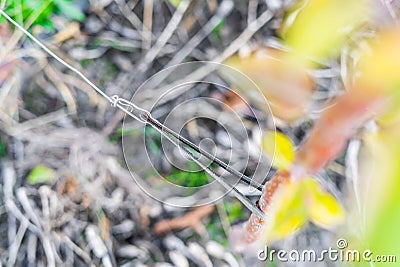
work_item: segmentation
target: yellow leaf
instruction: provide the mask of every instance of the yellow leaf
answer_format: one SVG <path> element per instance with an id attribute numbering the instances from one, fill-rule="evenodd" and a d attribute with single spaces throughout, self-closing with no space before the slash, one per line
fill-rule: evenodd
<path id="1" fill-rule="evenodd" d="M 271 216 L 265 227 L 263 238 L 269 243 L 283 238 L 295 232 L 299 229 L 306 223 L 308 218 L 303 199 L 303 188 L 296 182 L 291 182 L 279 188 L 271 203 L 271 208 L 269 215 Z"/>
<path id="2" fill-rule="evenodd" d="M 320 187 L 319 183 L 312 178 L 303 178 L 296 181 L 290 181 L 278 188 L 271 201 L 268 213 L 269 218 L 265 225 L 263 236 L 264 240 L 268 243 L 284 238 L 294 233 L 306 224 L 310 220 L 315 224 L 321 227 L 328 229 L 343 223 L 345 219 L 345 213 L 343 208 L 332 195 Z"/>
<path id="3" fill-rule="evenodd" d="M 339 51 L 342 44 L 351 31 L 362 23 L 368 15 L 368 5 L 366 0 L 304 0 L 295 6 L 296 9 L 287 15 L 285 23 L 286 27 L 283 31 L 283 36 L 289 46 L 293 48 L 299 59 L 303 60 L 308 57 L 319 59 L 323 59 L 332 55 Z"/>
<path id="4" fill-rule="evenodd" d="M 370 48 L 363 55 L 359 64 L 360 74 L 361 74 L 357 82 L 361 85 L 357 86 L 364 90 L 371 89 L 391 92 L 398 99 L 399 95 L 398 91 L 400 87 L 400 76 L 398 71 L 400 68 L 400 27 L 393 28 L 389 28 L 378 34 L 376 42 L 372 44 Z"/>
<path id="5" fill-rule="evenodd" d="M 307 178 L 302 181 L 305 188 L 306 196 L 306 204 L 308 213 L 312 222 L 321 227 L 329 229 L 339 225 L 343 223 L 345 219 L 345 214 L 344 210 L 338 201 L 334 197 L 334 196 L 322 189 L 317 181 L 312 178 Z"/>
<path id="6" fill-rule="evenodd" d="M 294 147 L 293 143 L 287 136 L 280 132 L 275 131 L 268 131 L 263 134 L 262 139 L 262 147 L 266 154 L 273 158 L 273 165 L 278 169 L 287 169 L 293 161 L 294 157 Z"/>

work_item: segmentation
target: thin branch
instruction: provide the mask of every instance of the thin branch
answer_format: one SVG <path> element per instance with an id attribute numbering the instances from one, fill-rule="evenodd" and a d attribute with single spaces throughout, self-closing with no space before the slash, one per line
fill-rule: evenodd
<path id="1" fill-rule="evenodd" d="M 165 28 L 161 34 L 158 38 L 154 46 L 146 53 L 144 57 L 139 63 L 136 69 L 139 73 L 138 76 L 139 76 L 146 72 L 151 66 L 151 64 L 171 37 L 175 31 L 181 21 L 183 16 L 187 9 L 190 3 L 190 0 L 183 0 L 179 5 L 178 9 L 174 13 L 172 17 Z"/>
<path id="2" fill-rule="evenodd" d="M 27 221 L 22 221 L 14 240 L 14 241 L 9 249 L 9 258 L 7 264 L 9 266 L 14 266 L 18 255 L 18 252 L 20 248 L 22 240 L 25 235 L 28 225 Z"/>
<path id="3" fill-rule="evenodd" d="M 153 4 L 154 6 L 153 0 L 144 0 L 143 19 L 143 27 L 142 32 L 143 30 L 142 41 L 142 48 L 143 50 L 147 50 L 151 48 L 152 34 L 153 14 Z"/>

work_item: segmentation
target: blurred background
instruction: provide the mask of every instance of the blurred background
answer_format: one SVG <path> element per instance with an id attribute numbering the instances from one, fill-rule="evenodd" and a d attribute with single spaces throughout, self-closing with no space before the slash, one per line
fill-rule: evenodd
<path id="1" fill-rule="evenodd" d="M 273 249 L 295 250 L 336 248 L 337 238 L 346 238 L 351 249 L 373 248 L 377 253 L 400 257 L 400 211 L 398 155 L 399 151 L 398 72 L 400 66 L 398 17 L 400 13 L 400 2 L 387 0 L 356 1 L 232 0 L 1 0 L 0 7 L 61 57 L 79 69 L 109 96 L 116 94 L 150 110 L 153 116 L 206 150 L 262 184 L 271 179 L 277 170 L 287 169 L 291 163 L 307 168 L 348 214 L 343 224 L 330 228 L 310 223 L 270 244 Z M 1 16 L 0 27 L 0 265 L 13 266 L 374 266 L 381 263 L 333 262 L 328 259 L 321 262 L 283 262 L 276 260 L 259 261 L 256 251 L 237 250 L 229 229 L 246 221 L 251 213 L 231 194 L 212 184 L 207 174 L 162 138 L 157 131 L 127 118 L 78 77 L 48 55 Z M 262 194 L 238 187 L 254 204 Z M 202 63 L 191 65 L 179 64 L 192 61 L 223 63 L 231 67 Z M 176 81 L 193 83 L 175 89 Z"/>

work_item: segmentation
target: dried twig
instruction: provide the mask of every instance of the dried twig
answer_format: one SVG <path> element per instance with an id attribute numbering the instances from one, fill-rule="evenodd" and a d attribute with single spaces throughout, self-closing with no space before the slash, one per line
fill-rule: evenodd
<path id="1" fill-rule="evenodd" d="M 25 122 L 21 123 L 9 128 L 7 131 L 11 136 L 16 136 L 24 132 L 28 131 L 32 129 L 37 128 L 50 123 L 55 122 L 67 116 L 68 114 L 62 109 L 57 111 L 49 113 L 34 119 L 29 120 Z"/>
<path id="2" fill-rule="evenodd" d="M 202 206 L 195 209 L 185 214 L 184 216 L 171 219 L 167 220 L 163 220 L 157 223 L 154 227 L 154 231 L 158 234 L 162 234 L 175 229 L 181 229 L 189 227 L 196 227 L 196 226 L 200 221 L 203 217 L 208 216 L 214 210 L 214 206 L 210 205 L 205 205 L 207 206 Z"/>
<path id="3" fill-rule="evenodd" d="M 158 38 L 155 44 L 151 48 L 145 55 L 141 61 L 139 62 L 137 67 L 138 75 L 139 76 L 146 72 L 152 64 L 152 62 L 157 56 L 168 41 L 171 37 L 175 30 L 178 26 L 182 18 L 190 3 L 190 0 L 183 0 L 180 4 L 176 11 L 161 34 Z"/>
<path id="4" fill-rule="evenodd" d="M 55 237 L 58 238 L 66 244 L 71 250 L 85 261 L 88 266 L 95 266 L 92 262 L 90 255 L 73 242 L 69 237 L 64 234 L 60 233 L 56 233 L 54 232 Z"/>
<path id="5" fill-rule="evenodd" d="M 152 29 L 153 19 L 153 0 L 144 0 L 143 19 L 143 27 L 142 32 L 143 30 L 142 41 L 142 49 L 144 50 L 148 50 L 151 46 Z"/>
<path id="6" fill-rule="evenodd" d="M 20 248 L 23 237 L 24 238 L 28 225 L 27 221 L 23 221 L 20 226 L 13 242 L 9 249 L 8 267 L 9 266 L 14 266 L 17 258 L 18 256 L 18 252 Z"/>

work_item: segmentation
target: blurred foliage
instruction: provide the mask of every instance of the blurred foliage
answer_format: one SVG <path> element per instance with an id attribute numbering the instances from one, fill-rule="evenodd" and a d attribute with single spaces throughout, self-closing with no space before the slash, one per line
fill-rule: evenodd
<path id="1" fill-rule="evenodd" d="M 1 135 L 0 137 L 0 158 L 5 157 L 6 155 L 6 146 L 5 142 L 1 139 Z"/>
<path id="2" fill-rule="evenodd" d="M 178 7 L 182 0 L 169 0 L 169 1 L 176 9 Z"/>
<path id="3" fill-rule="evenodd" d="M 345 215 L 343 209 L 339 203 L 331 194 L 327 192 L 312 178 L 301 178 L 301 179 L 282 184 L 276 192 L 270 192 L 275 195 L 272 200 L 272 207 L 270 213 L 272 217 L 271 222 L 267 224 L 264 237 L 269 242 L 283 238 L 293 233 L 305 225 L 308 220 L 321 227 L 329 229 L 343 223 Z M 295 156 L 295 151 L 293 143 L 287 136 L 280 132 L 276 131 L 265 131 L 262 137 L 262 148 L 273 160 L 273 166 L 280 170 L 288 170 L 292 164 Z"/>
<path id="4" fill-rule="evenodd" d="M 305 114 L 312 94 L 315 88 L 315 83 L 312 77 L 307 73 L 307 69 L 317 67 L 316 63 L 327 59 L 332 56 L 336 56 L 351 33 L 367 20 L 369 13 L 367 0 L 302 0 L 296 2 L 288 13 L 280 31 L 284 42 L 291 49 L 285 52 L 265 47 L 256 47 L 253 52 L 246 56 L 235 55 L 228 59 L 224 63 L 242 72 L 254 81 L 268 101 L 273 115 L 289 123 L 293 122 Z M 258 95 L 248 91 L 249 87 L 240 80 L 232 79 L 235 86 L 243 93 L 257 104 Z"/>
<path id="5" fill-rule="evenodd" d="M 310 59 L 323 60 L 338 53 L 350 33 L 358 27 L 368 18 L 369 6 L 367 0 L 300 0 L 293 6 L 291 11 L 287 13 L 285 22 L 281 30 L 282 35 L 287 45 L 293 50 L 295 59 L 297 60 L 296 64 L 308 65 Z"/>
<path id="6" fill-rule="evenodd" d="M 141 129 L 135 128 L 119 128 L 117 131 L 117 137 L 121 137 L 130 135 L 137 134 L 141 133 Z"/>
<path id="7" fill-rule="evenodd" d="M 207 184 L 209 180 L 209 178 L 208 174 L 204 171 L 197 171 L 193 172 L 185 171 L 179 169 L 173 168 L 171 172 L 168 176 L 165 177 L 165 179 L 174 184 L 186 187 L 197 187 L 202 186 Z M 190 167 L 197 169 L 197 165 L 193 162 L 189 162 L 188 166 L 190 170 L 192 168 Z"/>
<path id="8" fill-rule="evenodd" d="M 102 60 L 102 65 L 103 63 L 102 70 L 102 74 L 100 78 L 99 76 L 99 83 L 102 84 L 106 84 L 112 80 L 118 74 L 118 70 L 116 66 L 109 60 Z"/>
<path id="9" fill-rule="evenodd" d="M 212 35 L 217 41 L 221 41 L 222 40 L 221 35 L 221 31 L 223 27 L 224 27 L 226 23 L 226 19 L 225 18 L 223 19 L 218 23 L 216 27 L 215 26 L 212 32 Z"/>
<path id="10" fill-rule="evenodd" d="M 373 253 L 372 258 L 378 255 L 395 255 L 398 262 L 400 259 L 399 240 L 400 234 L 400 196 L 399 192 L 400 188 L 400 166 L 398 163 L 398 158 L 400 151 L 400 127 L 398 125 L 379 132 L 368 134 L 364 139 L 369 150 L 374 152 L 361 163 L 361 167 L 365 170 L 364 175 L 368 175 L 368 177 L 362 176 L 364 179 L 370 177 L 371 181 L 366 185 L 364 185 L 363 200 L 365 202 L 367 209 L 365 213 L 361 213 L 357 210 L 353 210 L 355 214 L 359 214 L 356 221 L 352 225 L 349 230 L 350 234 L 354 232 L 354 228 L 358 229 L 367 234 L 362 239 L 359 249 L 370 249 Z M 375 262 L 373 266 L 387 266 L 391 263 Z M 373 161 L 375 167 L 372 172 L 370 166 Z M 358 264 L 358 266 L 364 266 L 365 262 Z M 355 237 L 356 240 L 360 238 Z"/>
<path id="11" fill-rule="evenodd" d="M 305 157 L 306 167 L 311 167 L 310 171 L 315 172 L 339 154 L 356 129 L 360 127 L 374 115 L 383 114 L 379 121 L 377 137 L 369 140 L 375 155 L 360 164 L 364 166 L 376 165 L 369 187 L 362 186 L 359 190 L 365 190 L 366 214 L 361 213 L 351 222 L 349 231 L 353 232 L 357 224 L 365 236 L 357 237 L 364 240 L 359 248 L 370 249 L 374 255 L 395 255 L 399 260 L 399 253 L 400 198 L 398 193 L 400 189 L 400 171 L 397 159 L 400 153 L 399 116 L 400 76 L 397 72 L 400 68 L 400 28 L 381 28 L 371 42 L 362 47 L 361 57 L 354 72 L 358 74 L 347 92 L 337 100 L 335 107 L 324 112 L 305 142 L 296 156 Z M 294 14 L 288 14 L 288 28 L 282 31 L 286 42 L 295 52 L 287 57 L 288 61 L 303 67 L 314 67 L 307 62 L 309 58 L 323 60 L 339 52 L 347 36 L 367 18 L 366 1 L 314 1 L 300 1 Z M 266 226 L 265 235 L 268 240 L 280 239 L 295 231 L 304 224 L 307 218 L 321 227 L 330 228 L 338 225 L 344 221 L 344 210 L 332 196 L 319 187 L 313 179 L 302 179 L 297 186 L 290 185 L 281 187 L 274 198 L 270 213 L 273 218 Z M 361 216 L 365 216 L 366 226 L 362 226 L 364 220 Z M 381 266 L 385 263 L 374 263 L 374 266 Z M 360 183 L 369 183 L 367 179 Z"/>
<path id="12" fill-rule="evenodd" d="M 365 204 L 367 210 L 354 210 L 362 219 L 354 222 L 365 235 L 359 247 L 363 249 L 368 249 L 372 251 L 372 259 L 377 255 L 395 255 L 398 262 L 400 258 L 399 242 L 400 232 L 400 167 L 398 160 L 400 153 L 400 108 L 399 104 L 400 88 L 400 77 L 398 73 L 400 66 L 400 27 L 392 27 L 379 32 L 374 40 L 370 42 L 360 61 L 359 68 L 360 74 L 355 84 L 355 90 L 359 90 L 369 95 L 382 98 L 379 108 L 379 115 L 377 119 L 377 130 L 366 134 L 363 139 L 364 145 L 369 152 L 369 156 L 364 157 L 360 163 L 362 173 L 361 178 L 363 183 L 362 200 Z M 390 263 L 375 262 L 373 266 L 388 266 Z M 350 234 L 354 231 L 353 227 L 349 230 Z M 374 167 L 371 172 L 372 163 Z"/>
<path id="13" fill-rule="evenodd" d="M 186 171 L 175 168 L 172 168 L 171 172 L 166 175 L 165 179 L 174 184 L 187 187 L 198 187 L 207 184 L 209 180 L 208 174 L 204 171 L 199 171 L 196 163 L 189 161 L 186 167 L 189 170 L 194 170 L 192 171 Z M 161 136 L 159 132 L 150 126 L 146 126 L 144 134 L 146 146 L 152 154 L 159 154 L 162 146 L 161 140 Z M 138 131 L 128 131 L 128 133 L 133 134 Z M 193 149 L 189 149 L 190 151 L 194 153 Z M 121 132 L 121 133 L 125 134 L 125 131 Z"/>
<path id="14" fill-rule="evenodd" d="M 219 217 L 217 216 L 212 216 L 205 226 L 209 235 L 211 239 L 217 242 L 225 247 L 229 246 L 228 240 L 226 235 L 222 224 Z"/>
<path id="15" fill-rule="evenodd" d="M 33 14 L 35 18 L 32 25 L 39 25 L 51 32 L 54 31 L 54 26 L 51 17 L 54 14 L 59 14 L 65 17 L 70 21 L 75 20 L 82 21 L 85 19 L 85 15 L 74 1 L 70 0 L 44 0 L 46 1 L 38 0 L 13 0 L 9 1 L 6 1 L 6 6 L 5 10 L 10 17 L 17 21 L 23 20 L 24 21 L 30 20 Z M 0 22 L 1 24 L 5 19 L 1 17 Z"/>
<path id="16" fill-rule="evenodd" d="M 394 255 L 397 257 L 397 261 L 400 260 L 399 242 L 400 232 L 400 196 L 399 192 L 400 188 L 400 167 L 397 160 L 400 152 L 400 135 L 398 134 L 400 129 L 396 129 L 396 133 L 391 133 L 393 138 L 388 138 L 378 145 L 380 146 L 378 154 L 389 161 L 390 167 L 387 172 L 381 172 L 380 174 L 384 173 L 385 177 L 374 176 L 371 193 L 377 196 L 383 196 L 377 202 L 370 204 L 376 207 L 374 211 L 376 213 L 369 217 L 369 224 L 367 230 L 367 240 L 371 250 L 374 254 L 385 255 Z M 385 263 L 377 263 L 376 266 L 386 266 Z"/>
<path id="17" fill-rule="evenodd" d="M 303 185 L 306 189 L 306 193 L 305 200 L 306 202 L 308 215 L 313 223 L 323 228 L 328 229 L 335 227 L 344 223 L 345 215 L 344 210 L 340 204 L 333 195 L 324 190 L 316 180 L 310 178 L 303 181 Z"/>
<path id="18" fill-rule="evenodd" d="M 397 27 L 393 27 L 385 30 L 378 35 L 375 41 L 371 42 L 368 48 L 363 53 L 358 67 L 360 74 L 356 82 L 355 87 L 361 87 L 359 89 L 371 94 L 374 91 L 379 91 L 390 94 L 390 96 L 396 100 L 395 104 L 397 107 L 400 100 L 400 93 L 398 92 L 400 88 L 400 77 L 399 73 L 400 65 L 400 54 L 399 50 L 400 44 L 400 29 Z"/>
<path id="19" fill-rule="evenodd" d="M 280 132 L 276 131 L 267 131 L 263 133 L 262 140 L 262 147 L 265 153 L 272 159 L 273 159 L 272 163 L 275 168 L 280 169 L 288 169 L 292 163 L 294 158 L 295 151 L 294 150 L 294 145 L 292 141 L 287 136 Z"/>
<path id="20" fill-rule="evenodd" d="M 306 215 L 307 215 L 303 200 L 304 188 L 295 183 L 291 182 L 281 188 L 275 195 L 270 214 L 271 218 L 270 222 L 265 226 L 263 238 L 269 243 L 284 238 L 304 226 L 307 220 Z"/>
<path id="21" fill-rule="evenodd" d="M 145 128 L 144 132 L 145 138 L 146 147 L 153 153 L 157 153 L 160 151 L 161 143 L 161 136 L 159 132 L 158 132 L 150 126 L 146 125 Z"/>
<path id="22" fill-rule="evenodd" d="M 238 221 L 238 220 L 245 219 L 247 215 L 244 213 L 243 208 L 243 204 L 239 201 L 235 199 L 230 202 L 224 202 L 224 206 L 226 211 L 228 215 L 228 219 L 231 224 L 232 224 Z"/>
<path id="23" fill-rule="evenodd" d="M 242 72 L 254 82 L 262 93 L 262 95 L 248 88 L 256 88 L 249 85 L 247 79 L 241 79 L 235 75 L 229 75 L 229 73 L 223 73 L 233 84 L 236 89 L 241 93 L 247 97 L 259 107 L 269 113 L 268 107 L 265 107 L 265 101 L 260 101 L 263 95 L 267 99 L 271 110 L 274 116 L 290 123 L 298 119 L 304 114 L 306 107 L 315 88 L 315 84 L 312 78 L 302 66 L 294 64 L 286 60 L 288 54 L 282 51 L 276 49 L 261 47 L 257 47 L 253 52 L 245 56 L 235 55 L 225 61 L 224 64 Z M 222 71 L 227 72 L 224 68 Z"/>
<path id="24" fill-rule="evenodd" d="M 75 4 L 70 0 L 53 0 L 53 2 L 55 6 L 55 11 L 58 12 L 70 20 L 74 20 L 83 21 L 85 18 L 85 14 L 78 8 L 76 4 Z"/>
<path id="25" fill-rule="evenodd" d="M 270 214 L 271 218 L 270 222 L 266 225 L 263 237 L 268 243 L 285 237 L 292 234 L 306 224 L 308 220 L 321 227 L 328 229 L 333 228 L 343 223 L 345 218 L 345 214 L 344 210 L 337 200 L 332 195 L 322 188 L 320 184 L 312 178 L 305 178 L 288 182 L 275 194 L 271 208 Z"/>
<path id="26" fill-rule="evenodd" d="M 291 123 L 305 114 L 313 92 L 314 81 L 303 74 L 309 70 L 319 67 L 319 63 L 338 55 L 346 42 L 356 30 L 362 29 L 369 20 L 374 2 L 366 0 L 302 0 L 296 2 L 285 16 L 284 25 L 279 29 L 284 43 L 290 48 L 284 52 L 260 46 L 246 56 L 236 55 L 228 59 L 225 63 L 241 71 L 252 79 L 269 102 L 274 116 Z M 285 136 L 278 134 L 264 133 L 262 144 L 264 151 L 271 157 L 275 156 L 274 164 L 276 168 L 292 170 L 292 164 L 296 165 L 301 174 L 315 173 L 343 152 L 349 139 L 353 136 L 355 131 L 376 114 L 385 114 L 379 121 L 380 126 L 393 126 L 399 123 L 399 98 L 400 76 L 398 72 L 400 65 L 400 28 L 388 29 L 381 27 L 375 37 L 375 41 L 365 46 L 353 47 L 361 56 L 350 72 L 357 74 L 350 84 L 346 84 L 348 89 L 343 96 L 337 98 L 335 106 L 324 111 L 294 156 L 293 149 Z M 321 188 L 316 181 L 311 178 L 296 177 L 296 181 L 272 191 L 273 201 L 267 204 L 272 218 L 266 225 L 264 236 L 269 240 L 281 239 L 297 230 L 309 220 L 322 228 L 332 228 L 344 222 L 344 210 L 334 197 Z M 391 159 L 397 159 L 400 149 L 395 150 L 379 155 L 391 164 L 384 164 L 385 168 L 392 171 L 379 173 L 379 183 L 374 188 L 375 194 L 369 195 L 369 199 L 373 199 L 377 211 L 368 218 L 370 226 L 368 233 L 370 243 L 377 251 L 389 253 L 398 245 L 398 229 L 393 227 L 399 224 L 400 212 L 389 212 L 399 210 L 400 198 L 393 193 L 400 189 L 397 162 Z M 257 97 L 251 97 L 257 92 L 245 92 L 250 87 L 242 84 L 240 80 L 231 79 L 236 87 L 257 104 Z M 398 137 L 392 140 L 388 137 L 386 146 L 390 146 L 390 141 L 397 143 Z"/>

